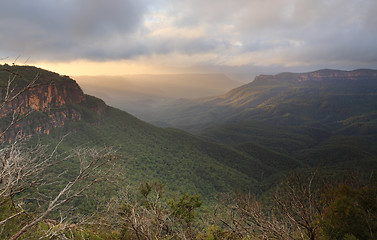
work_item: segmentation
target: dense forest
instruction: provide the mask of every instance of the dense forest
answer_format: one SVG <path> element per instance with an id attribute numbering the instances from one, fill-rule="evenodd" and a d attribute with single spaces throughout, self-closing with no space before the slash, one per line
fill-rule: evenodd
<path id="1" fill-rule="evenodd" d="M 144 122 L 123 111 L 108 106 L 100 99 L 84 94 L 76 82 L 68 77 L 33 67 L 2 65 L 0 71 L 1 100 L 0 199 L 0 239 L 311 239 L 375 239 L 377 234 L 377 177 L 374 173 L 376 158 L 374 147 L 376 142 L 374 88 L 350 88 L 343 81 L 341 89 L 336 88 L 336 81 L 330 83 L 331 89 L 321 82 L 323 96 L 309 94 L 309 86 L 315 90 L 316 84 L 306 83 L 299 88 L 292 82 L 280 84 L 257 81 L 228 93 L 231 98 L 248 88 L 256 91 L 242 96 L 259 103 L 253 107 L 244 103 L 232 109 L 222 103 L 213 109 L 215 116 L 229 115 L 229 119 L 219 118 L 210 127 L 207 121 L 194 130 L 197 135 L 171 128 L 160 128 Z M 196 114 L 220 100 L 212 99 L 199 106 L 189 108 Z M 350 96 L 353 100 L 346 102 L 358 105 L 344 108 L 339 95 Z M 371 79 L 363 77 L 363 85 L 375 86 L 376 79 L 373 72 Z M 320 106 L 319 101 L 325 102 L 324 111 L 313 114 L 310 109 Z M 295 75 L 284 74 L 284 78 L 295 79 Z M 304 97 L 308 99 L 307 104 L 301 104 Z M 333 109 L 342 110 L 334 116 Z"/>

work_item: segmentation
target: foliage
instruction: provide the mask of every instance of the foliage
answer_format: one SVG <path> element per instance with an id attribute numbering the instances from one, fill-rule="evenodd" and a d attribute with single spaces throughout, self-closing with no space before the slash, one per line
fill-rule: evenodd
<path id="1" fill-rule="evenodd" d="M 121 177 L 129 184 L 135 186 L 142 181 L 152 182 L 157 179 L 164 184 L 167 192 L 185 192 L 189 194 L 199 194 L 208 201 L 213 199 L 212 194 L 219 192 L 230 191 L 235 188 L 242 190 L 255 187 L 262 170 L 258 171 L 259 167 L 263 168 L 255 159 L 245 156 L 234 149 L 221 145 L 208 142 L 178 130 L 158 128 L 143 122 L 126 113 L 108 106 L 102 124 L 91 124 L 84 120 L 67 122 L 62 128 L 52 130 L 49 135 L 38 136 L 42 142 L 55 142 L 69 131 L 74 133 L 67 136 L 62 144 L 62 148 L 69 149 L 75 146 L 114 146 L 122 156 L 126 156 L 123 160 L 118 162 L 118 169 Z M 251 162 L 258 164 L 252 167 Z"/>
<path id="2" fill-rule="evenodd" d="M 198 195 L 193 195 L 191 196 L 187 194 L 185 194 L 180 197 L 178 201 L 172 200 L 169 203 L 170 207 L 173 211 L 173 216 L 174 216 L 184 222 L 188 228 L 195 217 L 194 212 L 195 209 L 200 207 L 202 203 L 201 203 L 199 199 L 201 197 Z"/>
<path id="3" fill-rule="evenodd" d="M 181 223 L 183 228 L 185 231 L 188 238 L 193 238 L 193 234 L 192 223 L 195 217 L 195 210 L 201 206 L 202 204 L 200 200 L 199 201 L 200 196 L 198 195 L 192 195 L 184 194 L 178 199 L 180 200 L 174 200 L 174 199 L 169 201 L 169 205 L 171 210 L 171 215 Z"/>
<path id="4" fill-rule="evenodd" d="M 274 191 L 259 200 L 255 195 L 248 194 L 228 195 L 223 199 L 224 203 L 216 209 L 215 214 L 218 220 L 218 226 L 223 226 L 223 236 L 228 236 L 224 239 L 280 239 L 325 240 L 340 239 L 338 240 L 375 239 L 377 232 L 377 191 L 376 182 L 365 183 L 362 176 L 347 177 L 343 180 L 329 179 L 317 176 L 315 171 L 308 175 L 293 173 L 281 182 Z"/>
<path id="5" fill-rule="evenodd" d="M 0 174 L 0 206 L 5 211 L 1 214 L 0 225 L 6 230 L 3 236 L 9 235 L 10 239 L 17 239 L 23 235 L 35 232 L 42 236 L 45 234 L 52 237 L 56 235 L 64 234 L 68 230 L 72 228 L 68 222 L 69 214 L 61 215 L 65 205 L 75 199 L 82 197 L 85 192 L 92 186 L 98 182 L 106 180 L 108 173 L 112 170 L 111 165 L 115 159 L 112 151 L 107 149 L 77 149 L 72 155 L 68 154 L 60 155 L 57 154 L 57 146 L 50 154 L 47 149 L 40 146 L 33 148 L 24 147 L 20 142 L 16 142 L 8 146 L 3 147 L 0 152 L 2 163 Z M 48 170 L 57 162 L 73 158 L 79 162 L 79 166 L 78 170 L 69 181 L 59 179 L 59 175 L 55 176 L 48 173 Z M 52 227 L 48 227 L 45 231 L 39 228 L 40 224 L 52 218 L 49 222 L 53 222 Z M 74 218 L 75 226 L 78 226 L 85 221 L 85 217 L 80 217 L 78 215 Z M 50 192 L 46 191 L 46 185 L 48 189 L 54 189 Z"/>
<path id="6" fill-rule="evenodd" d="M 68 81 L 74 81 L 67 76 L 63 76 L 56 73 L 35 67 L 27 66 L 23 66 L 13 65 L 11 66 L 6 64 L 4 65 L 0 65 L 0 88 L 4 88 L 7 84 L 8 79 L 15 77 L 15 89 L 19 90 L 32 81 L 30 80 L 37 79 L 36 84 L 48 84 L 52 83 L 59 84 L 64 83 Z"/>
<path id="7" fill-rule="evenodd" d="M 193 239 L 198 230 L 192 228 L 192 222 L 195 218 L 194 211 L 201 206 L 198 195 L 190 195 L 186 194 L 181 196 L 178 201 L 170 200 L 164 200 L 162 196 L 163 194 L 163 184 L 155 182 L 151 183 L 146 182 L 141 184 L 140 183 L 139 192 L 142 197 L 140 201 L 132 201 L 129 197 L 125 197 L 119 200 L 124 203 L 119 206 L 118 214 L 120 218 L 120 223 L 123 225 L 121 239 L 133 238 L 136 239 Z"/>
<path id="8" fill-rule="evenodd" d="M 370 185 L 358 186 L 346 185 L 342 184 L 336 187 L 327 193 L 327 199 L 328 205 L 324 210 L 322 223 L 325 234 L 331 239 L 352 239 L 351 236 L 358 239 L 375 239 L 377 235 L 377 187 L 376 182 Z"/>

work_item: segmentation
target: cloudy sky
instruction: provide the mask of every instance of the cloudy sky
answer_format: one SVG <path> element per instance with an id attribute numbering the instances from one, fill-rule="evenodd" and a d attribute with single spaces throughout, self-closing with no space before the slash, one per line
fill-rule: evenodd
<path id="1" fill-rule="evenodd" d="M 348 70 L 359 68 L 377 68 L 377 0 L 371 0 L 129 0 L 1 0 L 0 5 L 0 58 L 6 58 L 2 61 L 11 63 L 18 57 L 16 64 L 33 64 L 69 75 L 114 75 L 148 73 L 219 72 L 244 80 L 262 73 L 276 73 L 282 71 L 309 71 L 321 68 L 334 68 Z"/>

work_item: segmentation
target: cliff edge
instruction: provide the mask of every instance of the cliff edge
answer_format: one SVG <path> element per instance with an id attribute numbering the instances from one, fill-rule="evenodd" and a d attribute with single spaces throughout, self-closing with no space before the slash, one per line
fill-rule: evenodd
<path id="1" fill-rule="evenodd" d="M 28 138 L 35 133 L 43 133 L 48 134 L 52 128 L 64 126 L 67 121 L 77 121 L 85 119 L 95 124 L 99 124 L 102 116 L 106 109 L 106 104 L 100 99 L 84 94 L 79 85 L 72 79 L 67 76 L 63 76 L 46 70 L 30 66 L 18 66 L 0 65 L 0 134 L 2 141 L 11 141 L 18 137 Z"/>

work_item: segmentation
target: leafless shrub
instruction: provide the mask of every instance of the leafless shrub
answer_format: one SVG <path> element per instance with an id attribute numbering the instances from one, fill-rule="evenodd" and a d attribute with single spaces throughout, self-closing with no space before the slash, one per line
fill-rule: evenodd
<path id="1" fill-rule="evenodd" d="M 47 219 L 52 212 L 56 211 L 73 199 L 81 197 L 90 187 L 99 182 L 107 180 L 110 173 L 114 170 L 113 166 L 115 157 L 114 151 L 108 148 L 100 149 L 77 149 L 72 154 L 60 157 L 56 155 L 56 151 L 44 158 L 45 154 L 43 148 L 36 148 L 29 151 L 22 149 L 15 143 L 1 150 L 1 155 L 4 163 L 1 172 L 1 192 L 0 199 L 1 203 L 5 203 L 10 199 L 15 202 L 22 202 L 22 199 L 17 199 L 15 195 L 27 190 L 33 193 L 38 193 L 38 188 L 46 184 L 51 184 L 51 179 L 44 179 L 44 170 L 48 167 L 53 167 L 57 160 L 62 161 L 73 158 L 78 160 L 80 167 L 76 176 L 70 181 L 66 183 L 55 196 L 40 196 L 38 200 L 39 208 L 28 214 L 30 220 L 17 231 L 10 239 L 16 239 L 28 230 L 40 222 Z M 47 231 L 48 235 L 54 234 L 69 229 L 67 224 L 63 224 L 67 219 L 61 215 L 59 224 L 55 224 L 54 227 Z M 19 203 L 16 211 L 13 215 L 1 220 L 0 224 L 4 224 L 8 221 L 26 212 Z"/>
<path id="2" fill-rule="evenodd" d="M 2 69 L 10 74 L 9 75 L 5 88 L 0 90 L 0 117 L 1 117 L 10 113 L 11 117 L 9 124 L 0 130 L 0 138 L 2 138 L 9 130 L 12 127 L 30 114 L 33 111 L 31 110 L 25 113 L 21 113 L 19 107 L 21 106 L 14 106 L 13 102 L 14 103 L 20 95 L 32 88 L 36 86 L 36 83 L 39 78 L 39 74 L 36 74 L 36 76 L 24 86 L 20 86 L 15 82 L 19 78 L 24 78 L 20 74 L 7 68 Z"/>
<path id="3" fill-rule="evenodd" d="M 303 239 L 316 240 L 319 236 L 319 223 L 318 218 L 324 207 L 321 201 L 321 194 L 325 191 L 324 187 L 325 183 L 319 183 L 315 172 L 307 175 L 299 175 L 294 173 L 282 181 L 282 182 L 271 195 L 269 200 L 262 202 L 252 195 L 248 194 L 227 195 L 225 198 L 225 203 L 218 207 L 214 213 L 220 223 L 224 226 L 225 235 L 231 239 L 235 238 L 246 239 L 280 239 L 284 240 Z"/>

